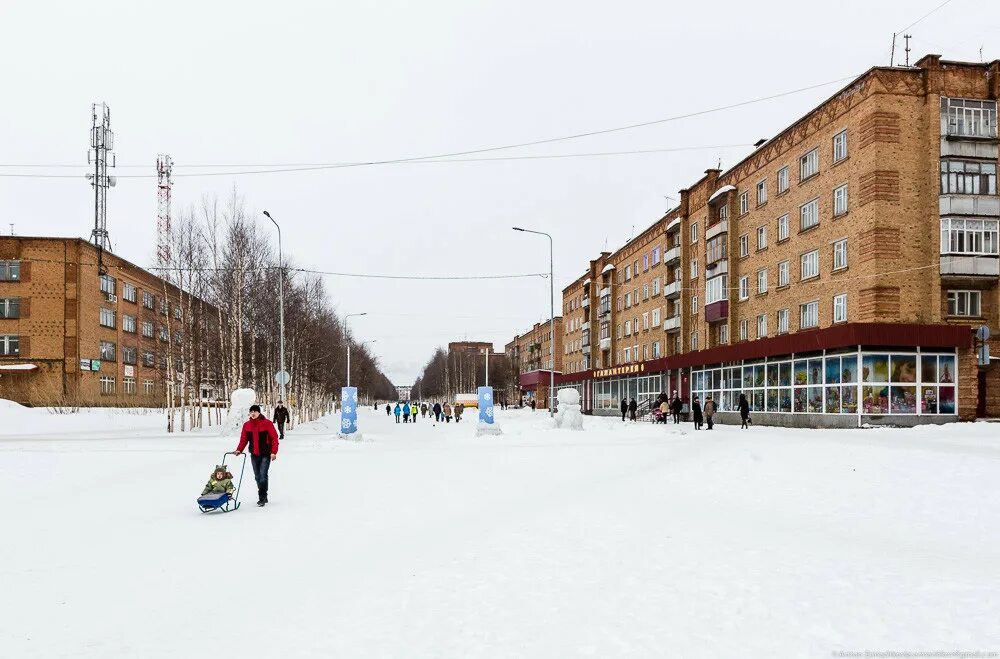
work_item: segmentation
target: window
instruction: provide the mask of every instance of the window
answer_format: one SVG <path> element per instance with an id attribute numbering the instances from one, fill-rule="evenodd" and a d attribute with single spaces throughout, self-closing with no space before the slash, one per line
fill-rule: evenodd
<path id="1" fill-rule="evenodd" d="M 135 347 L 123 346 L 122 353 L 122 363 L 130 365 L 135 365 L 137 362 L 137 351 Z"/>
<path id="2" fill-rule="evenodd" d="M 748 192 L 744 192 L 740 194 L 739 200 L 740 216 L 744 215 L 749 212 L 749 201 Z"/>
<path id="3" fill-rule="evenodd" d="M 835 163 L 846 159 L 848 154 L 847 143 L 847 131 L 846 129 L 834 135 L 833 142 L 833 160 Z"/>
<path id="4" fill-rule="evenodd" d="M 142 326 L 142 336 L 149 338 L 154 338 L 154 326 L 152 322 L 147 321 L 143 321 Z"/>
<path id="5" fill-rule="evenodd" d="M 649 313 L 645 311 L 642 315 L 642 327 L 644 331 L 648 331 L 650 326 L 649 321 Z"/>
<path id="6" fill-rule="evenodd" d="M 137 303 L 137 290 L 135 286 L 127 282 L 123 282 L 123 298 L 127 301 L 133 303 Z"/>
<path id="7" fill-rule="evenodd" d="M 20 317 L 20 298 L 4 298 L 0 300 L 0 318 L 5 319 L 15 319 Z"/>
<path id="8" fill-rule="evenodd" d="M 727 299 L 726 285 L 728 277 L 724 275 L 722 276 L 714 277 L 706 281 L 706 304 L 710 304 Z"/>
<path id="9" fill-rule="evenodd" d="M 632 276 L 631 267 L 632 266 L 626 266 L 625 271 L 625 281 L 630 281 Z"/>
<path id="10" fill-rule="evenodd" d="M 777 312 L 778 324 L 777 330 L 779 334 L 784 334 L 789 332 L 789 309 L 782 309 Z"/>
<path id="11" fill-rule="evenodd" d="M 763 179 L 756 184 L 756 197 L 757 205 L 760 206 L 767 202 L 767 180 Z"/>
<path id="12" fill-rule="evenodd" d="M 690 338 L 691 350 L 695 351 L 699 349 L 698 346 L 698 332 L 692 332 Z"/>
<path id="13" fill-rule="evenodd" d="M 741 259 L 749 255 L 749 238 L 748 234 L 741 234 L 739 237 L 739 250 Z"/>
<path id="14" fill-rule="evenodd" d="M 767 246 L 767 226 L 762 226 L 757 228 L 757 250 L 759 251 L 765 249 Z"/>
<path id="15" fill-rule="evenodd" d="M 20 281 L 21 277 L 20 271 L 21 269 L 21 265 L 19 261 L 0 261 L 0 281 Z"/>
<path id="16" fill-rule="evenodd" d="M 690 242 L 695 244 L 698 240 L 699 235 L 698 232 L 698 223 L 696 222 L 691 224 L 690 231 Z"/>
<path id="17" fill-rule="evenodd" d="M 652 266 L 657 266 L 660 262 L 660 247 L 655 247 L 652 252 Z"/>
<path id="18" fill-rule="evenodd" d="M 698 312 L 698 296 L 694 294 L 691 298 L 691 314 L 696 315 Z"/>
<path id="19" fill-rule="evenodd" d="M 817 225 L 819 223 L 818 206 L 818 199 L 814 199 L 800 207 L 800 230 L 805 230 Z"/>
<path id="20" fill-rule="evenodd" d="M 651 323 L 654 328 L 661 326 L 661 308 L 655 308 L 652 312 L 652 318 Z"/>
<path id="21" fill-rule="evenodd" d="M 100 325 L 110 328 L 116 328 L 116 313 L 113 309 L 103 308 L 100 309 Z"/>
<path id="22" fill-rule="evenodd" d="M 781 288 L 783 286 L 788 286 L 788 261 L 783 261 L 778 264 L 778 288 Z"/>
<path id="23" fill-rule="evenodd" d="M 719 207 L 719 220 L 720 222 L 724 221 L 728 221 L 729 217 L 729 209 L 728 205 L 724 204 Z"/>
<path id="24" fill-rule="evenodd" d="M 134 333 L 137 331 L 137 321 L 136 317 L 127 314 L 123 314 L 123 322 L 122 329 L 127 332 Z"/>
<path id="25" fill-rule="evenodd" d="M 948 313 L 949 316 L 962 316 L 977 317 L 981 315 L 981 291 L 948 291 L 947 295 Z"/>
<path id="26" fill-rule="evenodd" d="M 818 250 L 814 250 L 802 255 L 800 258 L 800 280 L 808 279 L 819 275 Z"/>
<path id="27" fill-rule="evenodd" d="M 9 356 L 19 355 L 19 336 L 13 335 L 4 335 L 0 337 L 0 355 Z"/>
<path id="28" fill-rule="evenodd" d="M 632 324 L 630 320 L 626 320 L 624 324 L 624 336 L 630 336 L 631 334 L 631 330 Z"/>
<path id="29" fill-rule="evenodd" d="M 762 338 L 766 337 L 768 332 L 767 327 L 767 318 L 766 314 L 761 314 L 757 316 L 757 338 Z"/>
<path id="30" fill-rule="evenodd" d="M 116 292 L 116 280 L 108 275 L 100 275 L 100 291 L 108 295 L 114 295 Z"/>
<path id="31" fill-rule="evenodd" d="M 694 279 L 698 278 L 699 274 L 698 261 L 697 259 L 691 259 L 690 264 L 690 278 Z"/>
<path id="32" fill-rule="evenodd" d="M 160 326 L 159 337 L 161 341 L 169 341 L 169 335 L 168 330 L 166 326 Z"/>
<path id="33" fill-rule="evenodd" d="M 100 391 L 101 395 L 115 395 L 115 377 L 109 376 L 100 376 L 99 380 L 100 382 Z"/>
<path id="34" fill-rule="evenodd" d="M 142 297 L 143 301 L 143 306 L 148 309 L 154 309 L 154 301 L 155 299 L 153 294 L 147 291 L 143 291 Z"/>
<path id="35" fill-rule="evenodd" d="M 112 342 L 102 341 L 100 343 L 100 360 L 105 361 L 112 362 L 116 361 L 116 344 Z"/>
<path id="36" fill-rule="evenodd" d="M 649 294 L 649 284 L 644 284 L 643 287 L 643 298 L 642 298 L 644 301 L 649 299 L 650 295 Z"/>
<path id="37" fill-rule="evenodd" d="M 789 169 L 787 165 L 778 170 L 777 177 L 777 193 L 781 194 L 788 191 L 789 187 Z"/>
<path id="38" fill-rule="evenodd" d="M 833 297 L 833 322 L 836 323 L 847 322 L 847 294 L 841 294 Z"/>
<path id="39" fill-rule="evenodd" d="M 626 309 L 631 307 L 631 293 L 627 293 L 625 296 L 625 307 Z"/>
<path id="40" fill-rule="evenodd" d="M 182 308 L 180 304 L 175 304 L 174 307 L 174 317 L 179 320 L 182 319 Z"/>
<path id="41" fill-rule="evenodd" d="M 757 290 L 758 294 L 762 294 L 767 293 L 768 289 L 768 276 L 767 269 L 765 268 L 757 271 Z"/>
<path id="42" fill-rule="evenodd" d="M 778 226 L 778 241 L 780 242 L 789 239 L 789 216 L 786 214 L 778 218 L 777 224 Z"/>
<path id="43" fill-rule="evenodd" d="M 739 340 L 744 341 L 748 340 L 748 320 L 744 319 L 739 321 Z"/>
<path id="44" fill-rule="evenodd" d="M 134 395 L 136 392 L 136 381 L 134 377 L 123 377 L 123 393 L 128 394 Z"/>
<path id="45" fill-rule="evenodd" d="M 648 271 L 649 267 L 649 259 L 648 255 L 643 255 L 642 261 L 643 263 L 643 272 L 644 272 Z"/>
<path id="46" fill-rule="evenodd" d="M 642 358 L 644 361 L 648 359 L 648 344 L 643 344 L 642 347 Z"/>
<path id="47" fill-rule="evenodd" d="M 818 161 L 818 149 L 813 149 L 813 150 L 804 155 L 800 159 L 800 181 L 804 180 L 818 173 L 819 162 Z"/>
<path id="48" fill-rule="evenodd" d="M 844 184 L 834 189 L 833 196 L 834 216 L 839 216 L 848 213 L 848 184 Z"/>
<path id="49" fill-rule="evenodd" d="M 941 254 L 965 254 L 998 255 L 998 228 L 1000 220 L 992 219 L 971 219 L 941 218 Z"/>
<path id="50" fill-rule="evenodd" d="M 151 351 L 143 351 L 143 365 L 147 367 L 155 367 L 155 354 Z"/>
<path id="51" fill-rule="evenodd" d="M 723 234 L 708 241 L 707 246 L 706 262 L 709 264 L 725 259 L 727 255 L 727 235 Z"/>
<path id="52" fill-rule="evenodd" d="M 847 239 L 845 238 L 834 242 L 833 247 L 833 266 L 834 270 L 839 270 L 847 267 L 848 263 L 847 256 Z"/>
<path id="53" fill-rule="evenodd" d="M 958 99 L 941 97 L 942 133 L 951 136 L 997 138 L 997 101 Z"/>
<path id="54" fill-rule="evenodd" d="M 945 159 L 941 161 L 941 194 L 970 194 L 997 195 L 997 167 L 995 162 L 983 162 Z"/>
<path id="55" fill-rule="evenodd" d="M 818 326 L 818 301 L 814 301 L 800 305 L 800 329 L 810 328 Z"/>
<path id="56" fill-rule="evenodd" d="M 739 300 L 744 300 L 748 299 L 749 295 L 749 289 L 748 276 L 741 276 L 738 281 L 738 288 Z"/>
<path id="57" fill-rule="evenodd" d="M 652 295 L 655 297 L 659 295 L 661 291 L 660 281 L 661 281 L 659 277 L 653 279 Z"/>
<path id="58" fill-rule="evenodd" d="M 661 357 L 661 346 L 659 341 L 652 342 L 652 358 L 655 359 Z"/>
<path id="59" fill-rule="evenodd" d="M 725 345 L 729 343 L 729 325 L 724 323 L 719 326 L 718 331 L 718 343 L 721 345 Z"/>
<path id="60" fill-rule="evenodd" d="M 148 396 L 154 394 L 155 390 L 155 386 L 153 380 L 146 379 L 143 383 L 144 394 Z"/>
<path id="61" fill-rule="evenodd" d="M 624 361 L 626 362 L 630 362 L 632 357 L 631 356 L 631 348 L 627 346 L 624 350 Z"/>

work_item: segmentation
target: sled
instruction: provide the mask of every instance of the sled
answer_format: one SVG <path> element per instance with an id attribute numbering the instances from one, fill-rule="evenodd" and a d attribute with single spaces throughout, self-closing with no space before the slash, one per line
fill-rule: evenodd
<path id="1" fill-rule="evenodd" d="M 246 462 L 246 455 L 244 452 L 240 472 L 240 476 L 237 485 L 235 494 L 231 496 L 228 492 L 218 493 L 212 493 L 198 497 L 197 504 L 202 513 L 217 512 L 224 513 L 234 511 L 240 507 L 239 494 Z M 235 455 L 235 452 L 226 452 L 223 457 L 222 465 L 224 468 L 227 455 Z"/>

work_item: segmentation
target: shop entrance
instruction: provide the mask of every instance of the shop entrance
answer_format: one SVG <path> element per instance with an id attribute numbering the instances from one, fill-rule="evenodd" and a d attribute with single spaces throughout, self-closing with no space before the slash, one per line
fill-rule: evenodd
<path id="1" fill-rule="evenodd" d="M 986 369 L 980 369 L 977 374 L 977 399 L 976 414 L 977 418 L 982 418 L 986 417 L 986 396 L 987 386 Z"/>

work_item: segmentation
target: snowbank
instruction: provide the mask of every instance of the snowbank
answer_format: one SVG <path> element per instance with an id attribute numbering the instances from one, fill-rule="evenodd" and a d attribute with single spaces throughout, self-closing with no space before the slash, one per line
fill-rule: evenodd
<path id="1" fill-rule="evenodd" d="M 246 388 L 234 390 L 231 394 L 231 405 L 225 420 L 219 430 L 219 436 L 238 436 L 244 424 L 248 418 L 249 408 L 257 402 L 256 392 L 252 389 Z"/>

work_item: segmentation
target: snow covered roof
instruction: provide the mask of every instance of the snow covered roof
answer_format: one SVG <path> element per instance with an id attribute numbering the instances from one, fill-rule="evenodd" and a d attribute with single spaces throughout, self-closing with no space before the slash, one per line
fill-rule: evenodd
<path id="1" fill-rule="evenodd" d="M 666 230 L 669 232 L 675 229 L 679 229 L 681 222 L 681 218 L 677 217 L 668 224 Z"/>
<path id="2" fill-rule="evenodd" d="M 586 286 L 590 284 L 591 283 L 591 279 L 588 278 L 584 280 L 583 285 Z"/>
<path id="3" fill-rule="evenodd" d="M 602 274 L 606 274 L 614 270 L 615 266 L 612 264 L 607 264 L 602 271 Z"/>
<path id="4" fill-rule="evenodd" d="M 0 370 L 15 371 L 24 371 L 33 370 L 38 368 L 38 366 L 34 364 L 5 364 L 0 366 Z"/>
<path id="5" fill-rule="evenodd" d="M 711 195 L 708 200 L 708 203 L 711 203 L 715 200 L 722 195 L 732 191 L 736 191 L 736 187 L 732 185 L 727 185 L 720 188 Z"/>

